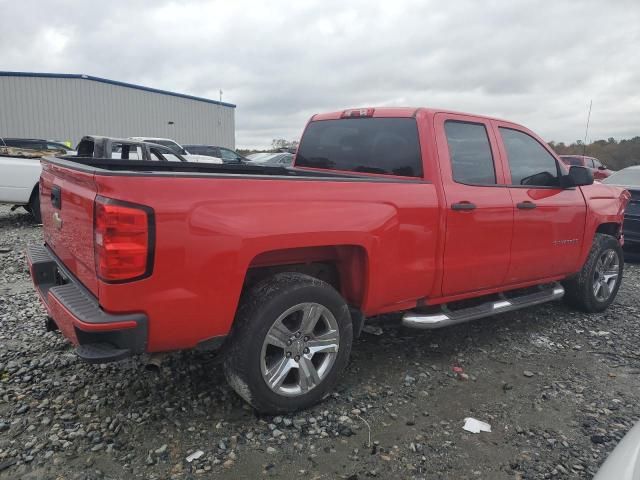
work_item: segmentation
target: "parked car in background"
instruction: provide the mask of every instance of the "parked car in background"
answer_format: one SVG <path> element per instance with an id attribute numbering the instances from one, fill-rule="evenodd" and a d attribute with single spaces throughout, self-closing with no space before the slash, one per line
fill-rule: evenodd
<path id="1" fill-rule="evenodd" d="M 212 145 L 204 145 L 188 144 L 183 147 L 191 154 L 201 155 L 219 158 L 221 158 L 224 163 L 242 163 L 249 160 L 231 149 L 229 149 Z"/>
<path id="2" fill-rule="evenodd" d="M 250 155 L 247 157 L 250 163 L 254 164 L 258 164 L 266 166 L 282 166 L 286 167 L 292 165 L 294 157 L 294 155 L 290 153 L 284 153 L 280 152 L 278 153 L 259 153 Z"/>
<path id="3" fill-rule="evenodd" d="M 614 300 L 622 279 L 621 227 L 629 193 L 620 188 L 593 182 L 591 171 L 578 165 L 567 168 L 536 134 L 515 123 L 474 115 L 419 108 L 367 108 L 314 115 L 304 131 L 293 169 L 256 164 L 220 165 L 159 162 L 127 162 L 83 157 L 45 158 L 41 183 L 43 243 L 29 247 L 27 255 L 33 282 L 48 312 L 50 329 L 59 328 L 83 359 L 98 364 L 141 354 L 200 348 L 222 348 L 226 378 L 238 394 L 262 413 L 289 412 L 305 408 L 329 396 L 348 361 L 353 339 L 360 334 L 365 318 L 398 311 L 406 327 L 422 329 L 438 328 L 563 298 L 585 312 L 603 312 Z"/>
<path id="4" fill-rule="evenodd" d="M 202 155 L 192 154 L 179 144 L 172 139 L 152 137 L 129 137 L 130 139 L 150 143 L 162 145 L 170 149 L 175 153 L 182 156 L 189 162 L 204 163 L 210 163 L 219 164 L 223 163 L 222 158 Z"/>
<path id="5" fill-rule="evenodd" d="M 74 154 L 75 150 L 62 142 L 40 139 L 18 138 L 6 138 L 0 137 L 0 148 L 1 146 L 40 151 L 62 151 L 66 154 Z"/>
<path id="6" fill-rule="evenodd" d="M 632 166 L 613 173 L 601 183 L 623 187 L 629 191 L 631 195 L 631 199 L 625 211 L 623 229 L 625 245 L 632 247 L 640 247 L 640 166 Z"/>
<path id="7" fill-rule="evenodd" d="M 599 180 L 606 178 L 614 172 L 610 170 L 597 159 L 592 157 L 577 155 L 559 155 L 560 159 L 568 166 L 583 166 L 589 168 L 593 173 L 594 179 Z"/>
<path id="8" fill-rule="evenodd" d="M 40 202 L 38 184 L 41 171 L 40 158 L 45 155 L 57 153 L 50 151 L 25 150 L 13 147 L 0 147 L 0 203 L 23 207 L 32 214 L 36 222 L 41 223 Z"/>

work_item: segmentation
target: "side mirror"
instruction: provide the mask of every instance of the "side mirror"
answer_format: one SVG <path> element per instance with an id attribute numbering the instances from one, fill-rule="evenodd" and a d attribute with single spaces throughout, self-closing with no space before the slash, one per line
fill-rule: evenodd
<path id="1" fill-rule="evenodd" d="M 562 186 L 565 188 L 590 185 L 594 183 L 593 172 L 588 168 L 580 166 L 570 166 L 568 174 L 562 177 Z"/>
<path id="2" fill-rule="evenodd" d="M 608 168 L 604 165 L 600 165 L 598 168 L 598 170 L 605 170 Z"/>

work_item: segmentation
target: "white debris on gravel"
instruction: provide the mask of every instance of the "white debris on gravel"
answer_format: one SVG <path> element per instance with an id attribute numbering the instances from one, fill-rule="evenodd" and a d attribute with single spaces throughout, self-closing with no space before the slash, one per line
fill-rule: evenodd
<path id="1" fill-rule="evenodd" d="M 462 429 L 471 433 L 475 433 L 486 432 L 491 433 L 491 425 L 485 422 L 476 419 L 471 417 L 468 417 L 464 419 L 465 422 Z"/>

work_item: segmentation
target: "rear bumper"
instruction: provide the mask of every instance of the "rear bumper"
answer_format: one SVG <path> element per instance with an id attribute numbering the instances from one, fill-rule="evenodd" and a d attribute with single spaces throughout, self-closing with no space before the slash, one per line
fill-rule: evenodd
<path id="1" fill-rule="evenodd" d="M 33 283 L 51 319 L 69 341 L 73 343 L 79 356 L 90 363 L 104 363 L 119 360 L 145 351 L 147 339 L 147 317 L 144 313 L 111 314 L 101 309 L 96 298 L 69 272 L 45 245 L 30 245 L 27 250 L 27 258 Z"/>

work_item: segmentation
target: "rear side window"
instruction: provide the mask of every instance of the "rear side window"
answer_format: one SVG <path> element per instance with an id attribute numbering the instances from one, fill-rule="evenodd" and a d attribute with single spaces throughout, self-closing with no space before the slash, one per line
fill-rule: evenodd
<path id="1" fill-rule="evenodd" d="M 480 124 L 456 121 L 445 121 L 445 127 L 452 168 L 453 179 L 458 183 L 480 185 L 496 185 L 496 178 L 494 162 L 489 140 L 485 126 Z"/>
<path id="2" fill-rule="evenodd" d="M 506 149 L 513 185 L 539 186 L 559 186 L 559 175 L 558 166 L 554 157 L 534 138 L 521 131 L 500 127 L 499 129 Z"/>
<path id="3" fill-rule="evenodd" d="M 311 122 L 305 131 L 297 153 L 296 166 L 308 167 L 346 171 L 416 177 L 422 177 L 422 165 L 416 120 L 412 118 L 354 118 L 352 119 L 328 120 Z"/>

